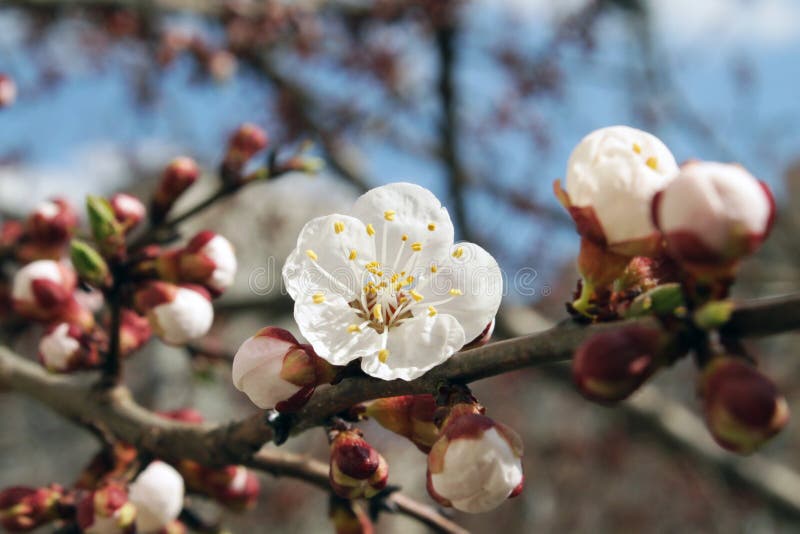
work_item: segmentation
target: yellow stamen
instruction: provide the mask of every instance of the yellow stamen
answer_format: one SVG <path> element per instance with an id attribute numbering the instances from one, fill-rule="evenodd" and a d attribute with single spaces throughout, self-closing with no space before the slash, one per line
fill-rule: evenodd
<path id="1" fill-rule="evenodd" d="M 463 295 L 462 291 L 458 289 L 454 288 L 449 291 L 450 295 L 455 296 L 459 296 Z"/>
<path id="2" fill-rule="evenodd" d="M 438 270 L 438 266 L 437 268 L 436 264 L 432 264 L 431 263 L 430 270 L 432 273 L 436 273 Z"/>
<path id="3" fill-rule="evenodd" d="M 456 248 L 456 249 L 452 254 L 453 257 L 456 258 L 461 258 L 463 255 L 464 251 L 463 247 L 460 246 Z"/>
<path id="4" fill-rule="evenodd" d="M 389 353 L 388 349 L 380 349 L 378 353 L 378 359 L 379 359 L 381 363 L 385 363 L 388 359 Z"/>
<path id="5" fill-rule="evenodd" d="M 400 295 L 398 298 L 398 303 L 403 304 L 401 303 L 407 302 L 408 298 L 403 295 Z"/>
<path id="6" fill-rule="evenodd" d="M 339 221 L 335 221 L 333 226 L 334 228 L 335 233 L 338 234 L 344 231 L 345 227 L 343 222 Z"/>
<path id="7" fill-rule="evenodd" d="M 416 302 L 422 301 L 424 297 L 421 294 L 414 290 L 411 290 L 409 293 Z"/>
<path id="8" fill-rule="evenodd" d="M 323 294 L 321 293 L 314 293 L 312 297 L 314 303 L 316 304 L 320 304 L 324 302 L 325 298 Z"/>
<path id="9" fill-rule="evenodd" d="M 369 236 L 374 236 L 375 232 L 375 230 L 372 224 L 368 224 L 366 227 L 366 231 Z"/>
<path id="10" fill-rule="evenodd" d="M 374 306 L 372 312 L 373 317 L 375 321 L 382 319 L 382 307 L 380 303 L 379 303 Z"/>
<path id="11" fill-rule="evenodd" d="M 312 261 L 316 261 L 318 260 L 318 256 L 317 255 L 313 250 L 309 249 L 307 251 L 306 249 L 306 254 Z"/>
<path id="12" fill-rule="evenodd" d="M 658 162 L 657 158 L 655 157 L 651 157 L 646 160 L 646 165 L 654 170 L 657 170 Z"/>
<path id="13" fill-rule="evenodd" d="M 357 257 L 357 251 L 353 249 L 351 249 L 348 257 L 350 261 L 351 260 L 355 260 Z"/>
<path id="14" fill-rule="evenodd" d="M 394 221 L 396 212 L 393 210 L 388 210 L 384 212 L 384 216 L 385 220 L 390 221 Z"/>
<path id="15" fill-rule="evenodd" d="M 419 242 L 415 242 L 411 244 L 411 249 L 416 252 L 421 251 L 422 249 L 422 244 Z"/>
<path id="16" fill-rule="evenodd" d="M 633 143 L 633 151 L 638 154 L 640 154 L 642 150 L 640 145 L 636 143 Z"/>
<path id="17" fill-rule="evenodd" d="M 392 283 L 396 283 L 399 278 L 400 275 L 396 273 L 394 274 L 393 274 L 390 280 Z"/>
<path id="18" fill-rule="evenodd" d="M 430 223 L 427 225 L 427 229 L 430 231 L 434 231 L 436 229 L 436 225 L 434 223 Z"/>
<path id="19" fill-rule="evenodd" d="M 401 238 L 402 241 L 405 242 L 408 240 L 408 236 L 407 234 L 403 234 Z"/>
<path id="20" fill-rule="evenodd" d="M 347 330 L 350 333 L 356 333 L 361 331 L 360 326 L 355 324 L 350 324 L 352 325 L 348 325 Z"/>
<path id="21" fill-rule="evenodd" d="M 375 269 L 380 266 L 380 263 L 376 261 L 371 261 L 365 265 L 365 269 L 370 270 Z"/>
<path id="22" fill-rule="evenodd" d="M 428 306 L 428 315 L 431 317 L 435 316 L 437 313 L 437 311 L 434 306 Z"/>

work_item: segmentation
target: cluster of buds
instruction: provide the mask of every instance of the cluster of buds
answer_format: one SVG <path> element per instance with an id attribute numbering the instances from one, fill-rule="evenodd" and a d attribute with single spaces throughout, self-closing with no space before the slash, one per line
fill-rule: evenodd
<path id="1" fill-rule="evenodd" d="M 290 412 L 298 410 L 308 401 L 317 386 L 330 383 L 336 378 L 338 369 L 318 356 L 310 345 L 300 344 L 290 332 L 276 327 L 265 327 L 256 334 L 244 341 L 235 355 L 232 367 L 232 379 L 236 388 L 245 393 L 255 405 L 263 409 L 272 408 L 282 412 Z"/>
<path id="2" fill-rule="evenodd" d="M 610 293 L 632 259 L 639 257 L 659 259 L 667 255 L 691 276 L 708 281 L 729 283 L 740 259 L 756 250 L 768 234 L 774 215 L 774 204 L 769 189 L 737 164 L 691 161 L 679 168 L 669 150 L 660 140 L 648 133 L 624 126 L 613 126 L 595 131 L 584 138 L 573 151 L 568 162 L 565 189 L 555 182 L 556 195 L 572 216 L 581 239 L 578 267 L 582 277 L 581 294 L 572 305 L 574 311 L 591 316 L 592 301 L 601 301 L 604 293 Z"/>
<path id="3" fill-rule="evenodd" d="M 242 511 L 253 507 L 257 501 L 260 493 L 260 484 L 257 476 L 249 470 L 243 466 L 231 465 L 218 468 L 204 466 L 191 460 L 184 459 L 177 463 L 176 467 L 184 480 L 188 491 L 204 495 L 233 510 Z M 203 416 L 194 409 L 181 409 L 162 413 L 163 417 L 188 423 L 203 423 Z"/>
<path id="4" fill-rule="evenodd" d="M 521 459 L 523 451 L 521 439 L 513 430 L 482 414 L 479 405 L 468 403 L 454 404 L 442 425 L 439 439 L 434 443 L 428 456 L 427 486 L 429 494 L 439 503 L 469 513 L 482 513 L 498 507 L 507 499 L 519 495 L 525 485 Z"/>
<path id="5" fill-rule="evenodd" d="M 13 79 L 5 74 L 0 73 L 0 109 L 11 106 L 15 102 L 17 95 L 17 87 Z"/>
<path id="6" fill-rule="evenodd" d="M 581 393 L 588 399 L 603 403 L 617 402 L 626 398 L 634 392 L 666 362 L 664 335 L 659 329 L 634 325 L 615 330 L 599 333 L 591 337 L 576 350 L 572 363 L 572 373 L 574 382 Z"/>
<path id="7" fill-rule="evenodd" d="M 386 487 L 388 479 L 388 465 L 386 461 L 363 437 L 361 432 L 356 429 L 331 430 L 331 449 L 329 478 L 332 489 L 340 497 L 347 499 L 369 498 L 374 496 Z"/>
<path id="8" fill-rule="evenodd" d="M 8 488 L 0 492 L 0 523 L 8 532 L 25 532 L 33 530 L 54 520 L 58 517 L 58 507 L 64 491 L 58 484 L 41 488 L 34 488 L 17 486 Z"/>
<path id="9" fill-rule="evenodd" d="M 179 283 L 190 283 L 203 285 L 214 297 L 219 296 L 233 284 L 237 268 L 237 260 L 231 243 L 224 237 L 211 231 L 201 231 L 192 238 L 185 247 L 163 252 L 154 260 L 156 270 L 160 279 L 167 281 Z"/>
<path id="10" fill-rule="evenodd" d="M 699 390 L 703 399 L 706 421 L 712 435 L 719 444 L 725 448 L 741 454 L 750 454 L 781 430 L 787 424 L 789 417 L 788 405 L 771 380 L 760 372 L 751 364 L 743 359 L 729 356 L 717 356 L 708 363 L 701 376 Z"/>
<path id="11" fill-rule="evenodd" d="M 213 321 L 213 308 L 210 301 L 210 295 L 203 287 L 194 285 L 179 285 L 155 280 L 141 284 L 134 297 L 135 308 L 146 317 L 153 332 L 167 344 L 176 345 L 183 345 L 206 334 L 210 328 Z"/>
<path id="12" fill-rule="evenodd" d="M 434 421 L 438 407 L 434 396 L 429 394 L 421 395 L 408 395 L 379 399 L 366 404 L 364 414 L 372 418 L 385 428 L 408 439 L 422 452 L 428 453 L 439 436 L 439 429 Z"/>
<path id="13" fill-rule="evenodd" d="M 226 153 L 223 161 L 221 165 L 221 174 L 224 180 L 232 183 L 236 183 L 242 180 L 241 176 L 246 164 L 257 154 L 266 148 L 268 144 L 268 137 L 265 131 L 256 125 L 247 123 L 242 125 L 230 136 Z"/>

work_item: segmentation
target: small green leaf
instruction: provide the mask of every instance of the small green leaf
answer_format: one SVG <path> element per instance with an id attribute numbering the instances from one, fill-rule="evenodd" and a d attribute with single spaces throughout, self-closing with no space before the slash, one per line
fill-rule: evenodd
<path id="1" fill-rule="evenodd" d="M 681 288 L 678 283 L 670 283 L 658 286 L 638 296 L 632 303 L 625 316 L 629 318 L 650 315 L 667 315 L 674 314 L 682 308 L 686 308 Z"/>
<path id="2" fill-rule="evenodd" d="M 706 304 L 699 309 L 694 314 L 693 319 L 696 326 L 704 330 L 713 330 L 719 328 L 728 322 L 734 309 L 733 303 L 729 300 L 723 300 L 719 301 L 713 301 Z"/>
<path id="3" fill-rule="evenodd" d="M 105 198 L 89 195 L 87 197 L 86 204 L 89 223 L 94 237 L 104 254 L 112 253 L 124 243 L 124 229 L 117 220 L 114 211 L 110 204 Z"/>
<path id="4" fill-rule="evenodd" d="M 70 250 L 70 257 L 74 267 L 82 279 L 91 284 L 98 286 L 102 286 L 107 282 L 109 274 L 109 269 L 107 264 L 100 254 L 87 243 L 76 239 L 71 241 Z"/>

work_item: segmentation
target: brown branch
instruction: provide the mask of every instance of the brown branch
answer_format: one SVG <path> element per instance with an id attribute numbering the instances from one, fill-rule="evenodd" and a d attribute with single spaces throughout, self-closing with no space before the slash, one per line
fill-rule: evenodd
<path id="1" fill-rule="evenodd" d="M 264 449 L 255 455 L 245 465 L 252 468 L 267 472 L 277 477 L 284 476 L 305 481 L 322 489 L 329 490 L 328 465 L 308 456 L 268 449 Z M 398 511 L 415 519 L 425 524 L 436 532 L 462 534 L 468 532 L 463 528 L 445 517 L 433 507 L 418 502 L 403 494 L 395 492 L 387 498 L 388 504 L 395 504 Z"/>

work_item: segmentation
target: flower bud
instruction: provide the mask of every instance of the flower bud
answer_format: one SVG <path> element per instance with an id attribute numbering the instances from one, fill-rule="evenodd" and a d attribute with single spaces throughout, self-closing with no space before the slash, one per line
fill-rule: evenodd
<path id="1" fill-rule="evenodd" d="M 789 421 L 789 410 L 786 400 L 777 390 L 773 382 L 748 363 L 737 358 L 719 357 L 711 361 L 704 371 L 701 378 L 700 391 L 703 399 L 706 421 L 713 437 L 724 448 L 742 454 L 750 454 L 782 429 Z"/>
<path id="2" fill-rule="evenodd" d="M 116 482 L 108 482 L 106 485 L 88 494 L 78 503 L 77 512 L 77 522 L 81 531 L 87 534 L 133 534 L 136 530 L 136 524 L 137 508 L 129 500 L 128 494 L 123 486 Z"/>
<path id="3" fill-rule="evenodd" d="M 0 492 L 0 523 L 8 532 L 25 532 L 33 530 L 57 518 L 57 505 L 63 494 L 62 488 L 56 484 L 43 488 L 34 488 L 17 486 L 8 488 Z"/>
<path id="4" fill-rule="evenodd" d="M 121 309 L 120 324 L 120 352 L 123 356 L 128 355 L 142 347 L 148 341 L 152 335 L 152 331 L 148 319 L 127 308 Z"/>
<path id="5" fill-rule="evenodd" d="M 575 221 L 578 233 L 615 253 L 627 256 L 651 256 L 660 248 L 660 237 L 650 218 L 650 204 L 653 196 L 665 186 L 678 170 L 677 163 L 668 148 L 656 137 L 646 132 L 625 126 L 613 126 L 597 130 L 584 137 L 572 152 L 567 164 L 566 189 L 562 190 L 558 180 L 554 185 L 556 195 Z"/>
<path id="6" fill-rule="evenodd" d="M 186 483 L 187 490 L 194 493 L 202 494 L 235 511 L 242 511 L 253 507 L 257 501 L 260 493 L 260 483 L 256 475 L 243 466 L 231 465 L 220 468 L 214 468 L 203 466 L 191 460 L 182 460 L 177 466 Z"/>
<path id="7" fill-rule="evenodd" d="M 329 517 L 333 525 L 336 534 L 374 534 L 374 526 L 368 515 L 364 511 L 356 502 L 349 500 L 331 496 L 329 510 Z"/>
<path id="8" fill-rule="evenodd" d="M 165 527 L 177 518 L 183 506 L 184 492 L 184 482 L 180 474 L 172 466 L 160 461 L 153 461 L 145 468 L 129 486 L 129 499 L 137 508 L 136 530 L 145 534 L 154 533 Z"/>
<path id="9" fill-rule="evenodd" d="M 64 313 L 66 304 L 72 299 L 72 294 L 76 286 L 76 275 L 68 266 L 51 260 L 37 260 L 22 267 L 14 277 L 12 289 L 12 297 L 15 311 L 25 318 L 43 321 L 53 320 Z"/>
<path id="10" fill-rule="evenodd" d="M 17 95 L 17 88 L 13 79 L 4 74 L 0 73 L 0 109 L 11 106 L 15 102 Z"/>
<path id="11" fill-rule="evenodd" d="M 283 329 L 274 327 L 265 327 L 252 337 L 243 342 L 236 354 L 232 366 L 232 379 L 235 387 L 246 394 L 254 404 L 263 409 L 273 408 L 283 412 L 296 411 L 306 403 L 318 385 L 331 382 L 335 376 L 336 369 L 318 356 L 310 345 L 301 345 L 291 333 Z"/>
<path id="12" fill-rule="evenodd" d="M 117 220 L 122 226 L 126 233 L 135 227 L 143 220 L 146 215 L 146 208 L 140 199 L 132 195 L 121 193 L 117 193 L 111 197 L 110 204 L 113 210 Z"/>
<path id="13" fill-rule="evenodd" d="M 64 244 L 70 239 L 78 223 L 78 217 L 73 207 L 65 199 L 57 198 L 40 204 L 29 217 L 26 224 L 29 237 L 34 241 L 50 244 Z"/>
<path id="14" fill-rule="evenodd" d="M 524 481 L 521 459 L 522 445 L 520 438 L 513 430 L 479 413 L 470 405 L 456 404 L 443 424 L 440 437 L 433 446 L 428 456 L 427 488 L 431 496 L 441 504 L 469 513 L 480 513 L 495 509 L 507 499 L 517 495 L 521 492 Z"/>
<path id="15" fill-rule="evenodd" d="M 135 301 L 137 309 L 146 316 L 154 333 L 162 339 L 165 343 L 173 345 L 181 345 L 205 335 L 210 328 L 213 321 L 213 309 L 210 302 L 210 298 L 203 288 L 196 286 L 177 286 L 163 281 L 150 281 L 135 293 Z"/>
<path id="16" fill-rule="evenodd" d="M 232 285 L 237 270 L 237 262 L 232 245 L 227 239 L 220 235 L 210 231 L 201 231 L 191 240 L 179 255 L 178 264 L 179 275 L 181 281 L 203 284 L 214 295 L 219 295 Z"/>
<path id="17" fill-rule="evenodd" d="M 177 200 L 190 186 L 196 182 L 200 174 L 200 170 L 196 162 L 191 158 L 183 156 L 171 161 L 165 169 L 161 179 L 153 196 L 150 215 L 152 220 L 157 223 L 163 219 Z"/>
<path id="18" fill-rule="evenodd" d="M 329 477 L 332 489 L 339 496 L 346 499 L 369 498 L 377 494 L 386 486 L 388 478 L 388 465 L 383 457 L 365 441 L 359 430 L 345 430 L 337 433 L 333 439 L 331 446 L 330 468 Z"/>
<path id="19" fill-rule="evenodd" d="M 110 283 L 110 275 L 108 265 L 101 255 L 96 251 L 87 243 L 77 239 L 71 241 L 70 250 L 70 258 L 73 266 L 82 280 L 97 287 L 104 287 Z"/>
<path id="20" fill-rule="evenodd" d="M 64 322 L 51 326 L 40 340 L 39 347 L 39 361 L 48 371 L 64 373 L 80 369 L 90 369 L 96 367 L 100 360 L 97 347 L 90 335 L 84 332 L 79 326 L 69 324 Z"/>
<path id="21" fill-rule="evenodd" d="M 582 395 L 591 400 L 599 402 L 615 402 L 625 399 L 643 384 L 661 365 L 660 347 L 662 335 L 658 329 L 632 325 L 595 334 L 578 347 L 574 355 L 572 366 L 573 380 Z"/>
<path id="22" fill-rule="evenodd" d="M 434 417 L 437 407 L 435 398 L 429 394 L 421 395 L 408 395 L 378 399 L 367 404 L 365 414 L 374 419 L 383 427 L 412 441 L 421 452 L 428 453 L 431 447 L 439 437 L 439 430 L 434 422 Z"/>
<path id="23" fill-rule="evenodd" d="M 691 271 L 700 272 L 729 267 L 745 256 L 754 252 L 766 238 L 771 228 L 775 213 L 773 196 L 766 184 L 757 180 L 740 165 L 697 161 L 684 164 L 678 176 L 653 200 L 653 220 L 663 233 L 669 254 Z"/>
<path id="24" fill-rule="evenodd" d="M 222 173 L 224 178 L 228 180 L 239 180 L 239 174 L 247 162 L 260 151 L 266 148 L 268 141 L 267 133 L 259 127 L 253 124 L 248 123 L 240 126 L 229 138 L 227 151 L 222 166 Z"/>
<path id="25" fill-rule="evenodd" d="M 92 234 L 102 253 L 107 256 L 119 254 L 124 248 L 124 229 L 117 219 L 113 209 L 109 201 L 101 197 L 89 195 L 86 201 L 87 213 Z"/>

